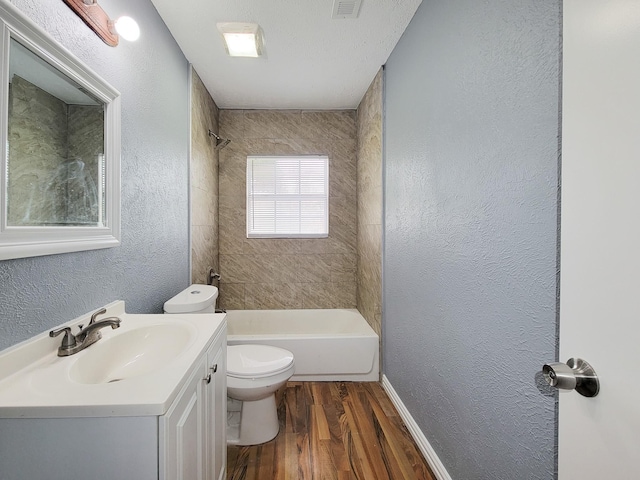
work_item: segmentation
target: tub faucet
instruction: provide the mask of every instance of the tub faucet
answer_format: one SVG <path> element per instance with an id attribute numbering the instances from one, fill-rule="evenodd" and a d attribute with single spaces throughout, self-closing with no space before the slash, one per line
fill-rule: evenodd
<path id="1" fill-rule="evenodd" d="M 213 268 L 209 268 L 207 279 L 207 284 L 209 285 L 213 285 L 214 281 L 218 283 L 218 286 L 221 279 L 221 278 L 220 274 L 215 272 Z"/>
<path id="2" fill-rule="evenodd" d="M 121 321 L 118 317 L 109 317 L 96 321 L 96 316 L 106 313 L 106 309 L 103 308 L 92 315 L 89 324 L 83 329 L 83 325 L 79 325 L 80 330 L 77 335 L 72 335 L 70 327 L 64 327 L 57 330 L 53 330 L 49 332 L 49 337 L 55 337 L 64 332 L 64 336 L 62 342 L 58 350 L 58 356 L 69 356 L 83 350 L 102 338 L 101 334 L 99 330 L 108 326 L 114 329 L 119 328 Z"/>

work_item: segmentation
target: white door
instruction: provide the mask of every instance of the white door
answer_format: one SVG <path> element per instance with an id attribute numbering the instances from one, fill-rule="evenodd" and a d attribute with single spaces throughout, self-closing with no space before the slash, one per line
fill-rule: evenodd
<path id="1" fill-rule="evenodd" d="M 563 52 L 561 254 L 560 326 L 560 360 L 564 362 L 571 357 L 579 357 L 590 363 L 600 378 L 600 392 L 595 398 L 586 398 L 574 391 L 561 393 L 559 416 L 559 480 L 640 479 L 640 383 L 637 370 L 640 365 L 640 0 L 564 0 Z"/>

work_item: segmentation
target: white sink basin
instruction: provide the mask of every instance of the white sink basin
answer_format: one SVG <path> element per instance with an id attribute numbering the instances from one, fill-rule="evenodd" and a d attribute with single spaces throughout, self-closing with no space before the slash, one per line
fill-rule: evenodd
<path id="1" fill-rule="evenodd" d="M 59 357 L 57 353 L 61 338 L 50 338 L 48 330 L 20 344 L 0 352 L 0 418 L 60 418 L 164 415 L 179 393 L 180 389 L 197 362 L 217 335 L 226 336 L 225 314 L 127 314 L 122 300 L 107 305 L 104 317 L 117 316 L 123 321 L 117 329 L 105 328 L 101 330 L 102 338 L 82 351 L 68 357 Z M 80 324 L 87 325 L 93 312 L 89 312 L 65 324 L 77 333 Z"/>
<path id="2" fill-rule="evenodd" d="M 72 381 L 83 384 L 98 384 L 111 383 L 148 374 L 164 367 L 189 349 L 196 337 L 196 332 L 193 326 L 187 323 L 170 322 L 147 325 L 125 331 L 119 334 L 115 329 L 114 335 L 100 340 L 79 354 L 77 359 L 69 370 L 69 377 Z"/>

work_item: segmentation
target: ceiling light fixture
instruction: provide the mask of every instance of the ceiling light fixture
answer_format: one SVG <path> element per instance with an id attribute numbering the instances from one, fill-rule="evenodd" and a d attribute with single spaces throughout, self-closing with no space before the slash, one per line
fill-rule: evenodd
<path id="1" fill-rule="evenodd" d="M 223 37 L 225 48 L 229 56 L 236 57 L 261 57 L 264 53 L 264 39 L 260 25 L 253 23 L 226 22 L 224 23 L 218 23 L 217 27 Z"/>
<path id="2" fill-rule="evenodd" d="M 130 17 L 125 16 L 118 18 L 115 22 L 111 20 L 104 10 L 98 4 L 97 0 L 63 0 L 107 45 L 116 47 L 119 42 L 119 36 L 129 41 L 134 41 L 138 39 L 140 35 L 140 30 L 137 22 Z"/>

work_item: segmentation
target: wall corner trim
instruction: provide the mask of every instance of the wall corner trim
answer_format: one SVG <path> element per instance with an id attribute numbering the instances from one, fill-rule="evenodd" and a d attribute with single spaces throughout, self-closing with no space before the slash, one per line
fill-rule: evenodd
<path id="1" fill-rule="evenodd" d="M 415 421 L 391 384 L 386 375 L 382 375 L 382 386 L 390 398 L 406 425 L 410 433 L 432 470 L 438 480 L 453 480 L 449 474 L 433 448 L 422 431 Z"/>

